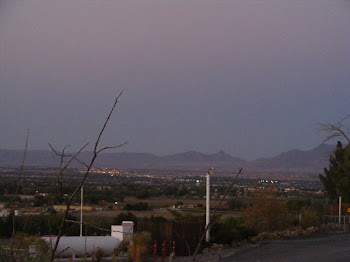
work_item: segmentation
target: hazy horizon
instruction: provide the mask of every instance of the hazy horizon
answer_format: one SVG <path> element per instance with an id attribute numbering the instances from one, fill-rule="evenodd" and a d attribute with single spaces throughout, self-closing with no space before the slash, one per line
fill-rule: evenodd
<path id="1" fill-rule="evenodd" d="M 235 158 L 238 158 L 242 160 L 249 161 L 247 162 L 252 161 L 263 158 L 267 158 L 279 156 L 280 154 L 289 152 L 294 150 L 307 151 L 314 149 L 322 145 L 332 146 L 336 147 L 335 143 L 334 145 L 327 143 L 322 143 L 320 144 L 308 149 L 303 149 L 292 148 L 286 151 L 281 152 L 270 156 L 265 155 L 259 156 L 256 158 L 251 159 L 247 159 L 238 155 L 233 155 L 223 150 L 221 150 L 214 152 L 204 152 L 193 150 L 185 150 L 180 152 L 176 152 L 171 154 L 157 154 L 148 152 L 144 152 L 126 151 L 121 148 L 118 150 L 105 151 L 105 152 L 101 154 L 115 153 L 140 154 L 151 154 L 160 157 L 186 153 L 191 152 L 195 152 L 207 155 L 213 155 L 218 154 L 223 152 Z M 39 149 L 31 148 L 33 149 L 28 149 L 27 152 L 34 151 L 46 151 L 54 153 L 51 149 Z M 25 148 L 21 149 L 14 149 L 0 148 L 0 150 L 11 150 L 23 152 Z M 76 151 L 71 151 L 68 146 L 65 151 L 68 154 L 72 153 L 76 153 Z M 84 150 L 83 152 L 92 153 L 92 148 Z M 56 148 L 54 149 L 59 151 L 62 149 L 60 148 Z"/>
<path id="2" fill-rule="evenodd" d="M 275 1 L 263 2 L 239 0 L 235 1 L 203 1 L 199 0 L 166 2 L 162 1 L 87 1 L 3 0 L 0 6 L 0 149 L 23 149 L 27 130 L 30 129 L 29 150 L 38 149 L 49 150 L 48 141 L 59 149 L 70 143 L 73 151 L 87 142 L 94 142 L 116 95 L 124 88 L 124 93 L 102 140 L 104 145 L 114 145 L 128 141 L 128 145 L 117 151 L 142 152 L 164 155 L 193 150 L 205 153 L 214 153 L 222 150 L 233 156 L 249 160 L 264 157 L 274 156 L 292 149 L 308 150 L 321 144 L 325 136 L 317 129 L 317 122 L 335 122 L 349 113 L 350 81 L 350 3 L 346 1 Z"/>

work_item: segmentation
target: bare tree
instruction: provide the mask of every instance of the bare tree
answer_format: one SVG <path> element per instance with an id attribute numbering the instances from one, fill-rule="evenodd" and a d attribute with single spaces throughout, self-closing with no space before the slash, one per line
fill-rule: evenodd
<path id="1" fill-rule="evenodd" d="M 327 142 L 337 138 L 342 138 L 346 140 L 348 147 L 350 144 L 350 139 L 349 137 L 350 133 L 350 129 L 348 125 L 346 125 L 346 121 L 350 119 L 350 114 L 348 114 L 337 122 L 333 124 L 331 123 L 318 123 L 319 129 L 327 134 L 325 140 L 324 138 L 324 142 Z"/>
<path id="2" fill-rule="evenodd" d="M 87 164 L 83 162 L 78 159 L 78 155 L 85 149 L 88 144 L 86 144 L 82 147 L 80 149 L 76 154 L 72 155 L 65 155 L 66 146 L 63 150 L 61 155 L 50 145 L 51 149 L 58 155 L 61 156 L 61 160 L 59 173 L 57 177 L 60 188 L 61 196 L 63 199 L 62 180 L 62 173 L 66 170 L 73 160 L 75 160 L 83 164 L 86 169 L 82 178 L 79 184 L 74 191 L 68 198 L 66 202 L 66 209 L 60 225 L 58 234 L 51 254 L 50 261 L 51 262 L 54 260 L 55 255 L 60 239 L 63 234 L 63 229 L 67 221 L 68 216 L 72 202 L 74 198 L 84 184 L 89 174 L 98 155 L 106 150 L 111 149 L 115 149 L 121 147 L 128 142 L 124 143 L 114 146 L 109 146 L 103 147 L 99 149 L 99 144 L 106 127 L 117 104 L 119 99 L 123 93 L 124 89 L 117 96 L 111 109 L 102 127 L 94 144 L 93 154 L 90 160 Z M 70 159 L 63 167 L 63 158 L 68 156 Z"/>
<path id="3" fill-rule="evenodd" d="M 330 156 L 329 161 L 329 168 L 324 168 L 324 174 L 320 174 L 319 177 L 320 180 L 324 186 L 326 194 L 326 199 L 337 199 L 340 195 L 347 202 L 350 198 L 350 194 L 348 194 L 350 188 L 349 179 L 349 169 L 350 161 L 349 163 L 350 145 L 350 130 L 349 126 L 350 114 L 348 114 L 337 122 L 335 124 L 329 123 L 324 124 L 320 123 L 319 126 L 320 130 L 326 133 L 326 138 L 323 140 L 326 142 L 334 139 L 338 139 L 337 145 L 333 152 Z M 346 141 L 346 145 L 343 148 L 342 141 Z"/>

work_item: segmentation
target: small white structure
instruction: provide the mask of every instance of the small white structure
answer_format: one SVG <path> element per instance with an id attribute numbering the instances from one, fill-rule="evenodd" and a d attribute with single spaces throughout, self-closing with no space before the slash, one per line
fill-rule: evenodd
<path id="1" fill-rule="evenodd" d="M 123 220 L 122 225 L 112 225 L 111 228 L 111 236 L 116 238 L 121 239 L 129 240 L 133 234 L 133 222 L 131 221 L 124 221 Z"/>
<path id="2" fill-rule="evenodd" d="M 75 256 L 90 255 L 98 249 L 102 249 L 105 255 L 111 255 L 115 249 L 119 246 L 121 242 L 125 239 L 131 238 L 133 231 L 133 227 L 134 225 L 132 221 L 123 221 L 121 225 L 111 225 L 111 232 L 112 230 L 111 236 L 61 236 L 56 253 L 56 256 L 63 257 L 67 257 L 73 255 Z M 53 248 L 55 244 L 57 237 L 55 236 L 46 236 L 44 237 L 40 237 L 44 240 Z"/>
<path id="3" fill-rule="evenodd" d="M 0 211 L 0 217 L 7 217 L 11 215 L 11 211 L 8 209 L 4 209 Z M 20 214 L 19 210 L 15 210 L 14 212 L 15 216 L 21 215 Z"/>
<path id="4" fill-rule="evenodd" d="M 10 215 L 10 211 L 6 209 L 2 210 L 0 212 L 0 217 L 6 217 Z"/>

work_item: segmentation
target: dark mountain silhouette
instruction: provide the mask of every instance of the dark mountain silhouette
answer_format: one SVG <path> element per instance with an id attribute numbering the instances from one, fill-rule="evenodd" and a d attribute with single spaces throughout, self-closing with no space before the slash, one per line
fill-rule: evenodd
<path id="1" fill-rule="evenodd" d="M 256 160 L 250 162 L 251 166 L 257 169 L 293 170 L 294 169 L 322 171 L 324 167 L 328 167 L 329 156 L 336 146 L 332 145 L 322 144 L 308 151 L 294 150 L 282 153 L 274 157 L 268 158 L 260 158 Z"/>
<path id="2" fill-rule="evenodd" d="M 328 166 L 328 158 L 332 151 L 335 147 L 332 145 L 322 144 L 308 151 L 296 150 L 292 150 L 270 158 L 262 158 L 252 161 L 246 161 L 240 158 L 231 156 L 223 151 L 212 154 L 206 154 L 195 151 L 191 151 L 175 154 L 163 156 L 157 156 L 153 154 L 145 153 L 129 153 L 125 152 L 117 153 L 105 153 L 100 155 L 95 163 L 95 167 L 118 168 L 157 169 L 199 170 L 205 170 L 212 165 L 219 170 L 229 170 L 240 167 L 247 171 L 258 171 L 267 172 L 271 171 L 288 172 L 292 171 L 307 172 L 321 172 L 324 167 Z M 58 167 L 60 159 L 53 152 L 41 150 L 32 150 L 27 152 L 27 157 L 25 163 L 26 166 L 35 166 Z M 12 150 L 0 149 L 0 166 L 20 166 L 23 153 L 21 150 Z M 91 152 L 84 152 L 78 157 L 83 161 L 88 162 Z M 72 166 L 76 167 L 80 166 L 76 161 Z"/>

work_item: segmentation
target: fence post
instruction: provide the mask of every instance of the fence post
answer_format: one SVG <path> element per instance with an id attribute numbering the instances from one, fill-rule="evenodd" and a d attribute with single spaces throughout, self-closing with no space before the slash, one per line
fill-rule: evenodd
<path id="1" fill-rule="evenodd" d="M 158 261 L 157 260 L 157 240 L 155 240 L 154 249 L 154 262 Z"/>
<path id="2" fill-rule="evenodd" d="M 176 244 L 175 246 L 175 241 L 173 241 L 172 251 L 173 255 L 173 260 L 175 260 L 175 250 Z"/>
<path id="3" fill-rule="evenodd" d="M 162 246 L 162 262 L 164 262 L 165 257 L 166 253 L 166 240 L 164 240 Z"/>
<path id="4" fill-rule="evenodd" d="M 133 255 L 133 262 L 136 262 L 136 246 L 134 246 Z"/>

